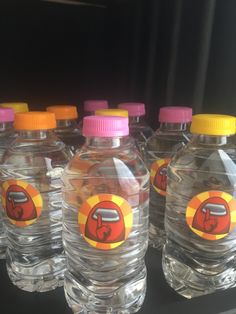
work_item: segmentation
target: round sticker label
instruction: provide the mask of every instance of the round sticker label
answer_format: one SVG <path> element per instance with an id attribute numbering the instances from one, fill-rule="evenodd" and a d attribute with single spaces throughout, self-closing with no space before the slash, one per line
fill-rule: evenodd
<path id="1" fill-rule="evenodd" d="M 111 194 L 99 194 L 88 198 L 85 202 L 84 202 L 79 210 L 78 217 L 78 222 L 81 233 L 86 241 L 92 246 L 102 250 L 111 250 L 121 245 L 128 237 L 133 225 L 133 215 L 132 208 L 126 200 L 119 196 Z"/>
<path id="2" fill-rule="evenodd" d="M 7 216 L 11 222 L 13 224 L 19 227 L 25 227 L 34 223 L 38 219 L 42 212 L 43 201 L 39 191 L 34 187 L 30 184 L 26 182 L 17 180 L 7 180 L 2 185 L 2 204 Z"/>
<path id="3" fill-rule="evenodd" d="M 166 196 L 167 178 L 167 167 L 171 159 L 158 159 L 151 165 L 150 174 L 150 179 L 153 186 L 156 191 L 163 196 Z"/>
<path id="4" fill-rule="evenodd" d="M 212 190 L 212 191 L 203 192 L 193 197 L 188 204 L 186 211 L 186 221 L 191 230 L 196 234 L 201 237 L 207 240 L 217 240 L 225 237 L 232 231 L 236 224 L 236 200 L 229 194 L 225 192 Z"/>

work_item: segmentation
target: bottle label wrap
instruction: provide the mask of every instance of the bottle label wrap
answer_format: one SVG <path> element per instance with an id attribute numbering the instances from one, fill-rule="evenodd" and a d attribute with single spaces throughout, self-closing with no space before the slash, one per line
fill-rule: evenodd
<path id="1" fill-rule="evenodd" d="M 39 191 L 32 185 L 24 181 L 16 180 L 6 180 L 2 185 L 1 198 L 2 196 L 2 204 L 6 214 L 11 223 L 19 227 L 26 227 L 34 223 L 41 216 L 43 203 L 42 197 Z"/>
<path id="2" fill-rule="evenodd" d="M 150 178 L 152 186 L 153 186 L 157 193 L 158 193 L 163 196 L 166 196 L 167 180 L 167 168 L 169 163 L 171 159 L 167 158 L 165 159 L 159 159 L 152 163 L 150 170 Z"/>
<path id="3" fill-rule="evenodd" d="M 133 213 L 132 208 L 128 202 L 123 198 L 119 196 L 111 194 L 98 194 L 88 198 L 79 209 L 78 216 L 78 221 L 80 232 L 86 241 L 92 246 L 101 250 L 111 250 L 121 245 L 128 237 L 131 231 L 133 223 Z"/>
<path id="4" fill-rule="evenodd" d="M 225 192 L 215 190 L 211 190 L 198 194 L 191 199 L 187 206 L 186 213 L 186 222 L 189 227 L 193 232 L 199 236 L 204 239 L 213 241 L 221 239 L 225 237 L 234 229 L 236 222 L 236 201 L 233 196 Z"/>

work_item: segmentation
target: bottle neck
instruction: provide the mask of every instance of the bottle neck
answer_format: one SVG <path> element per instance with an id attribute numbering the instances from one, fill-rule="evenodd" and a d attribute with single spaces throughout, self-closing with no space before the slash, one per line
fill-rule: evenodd
<path id="1" fill-rule="evenodd" d="M 189 124 L 191 123 L 169 123 L 161 122 L 159 130 L 164 132 L 165 131 L 177 131 L 182 132 L 187 130 L 188 128 L 189 130 Z"/>
<path id="2" fill-rule="evenodd" d="M 0 132 L 9 132 L 14 130 L 13 123 L 14 122 L 0 122 Z"/>
<path id="3" fill-rule="evenodd" d="M 78 127 L 77 126 L 77 120 L 75 119 L 68 119 L 64 120 L 57 120 L 57 129 L 66 129 L 70 128 L 70 129 Z"/>
<path id="4" fill-rule="evenodd" d="M 129 116 L 129 124 L 134 124 L 141 123 L 144 119 L 143 120 L 144 116 Z"/>
<path id="5" fill-rule="evenodd" d="M 192 144 L 209 145 L 219 145 L 234 144 L 234 136 L 229 136 L 209 135 L 205 135 L 193 134 L 191 142 Z"/>
<path id="6" fill-rule="evenodd" d="M 84 116 L 90 116 L 95 115 L 95 111 L 85 111 L 84 114 Z"/>
<path id="7" fill-rule="evenodd" d="M 128 136 L 124 136 L 122 137 L 87 137 L 86 140 L 86 146 L 91 148 L 104 149 L 117 148 L 124 145 L 129 139 L 129 137 Z"/>
<path id="8" fill-rule="evenodd" d="M 18 133 L 19 137 L 25 140 L 43 140 L 52 138 L 55 135 L 53 130 L 19 130 Z"/>

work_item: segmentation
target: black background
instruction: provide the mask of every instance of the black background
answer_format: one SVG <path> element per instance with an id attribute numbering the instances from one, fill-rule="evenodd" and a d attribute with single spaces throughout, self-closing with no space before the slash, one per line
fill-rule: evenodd
<path id="1" fill-rule="evenodd" d="M 236 27 L 236 0 L 200 0 L 196 1 L 182 0 L 94 0 L 94 3 L 105 4 L 105 8 L 54 3 L 45 1 L 24 1 L 0 0 L 0 101 L 28 101 L 32 109 L 44 108 L 50 104 L 72 104 L 81 105 L 84 99 L 108 99 L 112 107 L 122 101 L 141 101 L 146 103 L 149 122 L 155 128 L 157 124 L 157 115 L 160 106 L 171 105 L 188 105 L 193 107 L 195 112 L 209 112 L 235 114 L 236 87 L 236 43 L 235 39 Z"/>

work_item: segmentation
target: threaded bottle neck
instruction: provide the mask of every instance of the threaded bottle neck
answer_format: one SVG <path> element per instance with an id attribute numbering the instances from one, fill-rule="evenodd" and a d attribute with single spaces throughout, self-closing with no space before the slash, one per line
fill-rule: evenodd
<path id="1" fill-rule="evenodd" d="M 224 136 L 214 135 L 205 135 L 193 134 L 193 136 L 191 142 L 192 144 L 197 145 L 220 145 L 234 144 L 234 136 L 228 136 L 222 135 Z"/>
<path id="2" fill-rule="evenodd" d="M 166 123 L 162 122 L 160 125 L 160 131 L 173 131 L 177 132 L 175 131 L 183 132 L 189 130 L 190 123 Z"/>

